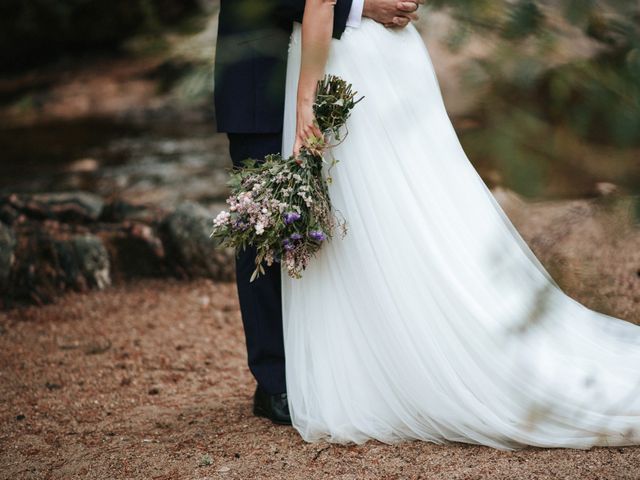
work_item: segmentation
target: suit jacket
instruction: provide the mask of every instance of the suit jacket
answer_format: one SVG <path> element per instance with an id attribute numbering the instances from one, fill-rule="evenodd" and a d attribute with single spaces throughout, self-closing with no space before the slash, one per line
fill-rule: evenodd
<path id="1" fill-rule="evenodd" d="M 218 131 L 233 133 L 275 133 L 281 131 L 284 113 L 285 82 L 289 40 L 294 21 L 301 21 L 305 4 L 305 0 L 221 0 L 215 68 L 215 83 L 214 98 Z M 334 16 L 334 37 L 339 39 L 345 29 L 351 6 L 352 0 L 338 0 Z"/>

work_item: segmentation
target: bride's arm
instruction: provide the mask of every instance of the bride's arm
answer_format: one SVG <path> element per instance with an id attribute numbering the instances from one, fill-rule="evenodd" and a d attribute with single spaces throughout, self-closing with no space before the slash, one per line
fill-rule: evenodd
<path id="1" fill-rule="evenodd" d="M 313 105 L 316 94 L 317 82 L 323 78 L 331 42 L 333 27 L 334 7 L 337 0 L 306 0 L 302 26 L 302 47 L 301 66 L 297 96 L 297 115 L 296 140 L 293 153 L 297 156 L 301 147 L 305 144 L 310 137 L 314 136 L 320 138 L 322 134 L 316 125 L 313 110 Z"/>

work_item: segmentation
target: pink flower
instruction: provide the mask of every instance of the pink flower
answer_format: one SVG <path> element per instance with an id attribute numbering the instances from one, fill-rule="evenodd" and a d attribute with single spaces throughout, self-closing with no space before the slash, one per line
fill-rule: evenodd
<path id="1" fill-rule="evenodd" d="M 215 227 L 220 227 L 227 224 L 229 221 L 230 217 L 230 213 L 226 211 L 221 211 L 216 217 L 213 222 Z"/>

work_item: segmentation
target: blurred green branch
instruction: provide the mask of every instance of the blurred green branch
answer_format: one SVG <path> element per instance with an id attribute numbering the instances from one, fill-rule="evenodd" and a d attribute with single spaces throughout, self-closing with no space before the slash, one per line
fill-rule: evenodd
<path id="1" fill-rule="evenodd" d="M 524 169 L 520 174 L 514 174 L 521 182 L 516 189 L 534 195 L 544 188 L 544 184 L 535 185 L 531 180 L 536 178 L 545 183 L 544 171 L 551 172 L 553 163 L 575 165 L 577 155 L 584 155 L 584 150 L 575 146 L 580 143 L 602 149 L 617 148 L 620 155 L 614 158 L 603 156 L 602 162 L 628 162 L 627 174 L 617 177 L 634 190 L 640 191 L 640 168 L 636 159 L 640 142 L 640 3 L 626 0 L 432 0 L 431 8 L 445 10 L 455 20 L 449 43 L 452 48 L 460 49 L 469 42 L 483 40 L 491 47 L 491 53 L 470 63 L 467 70 L 469 86 L 482 93 L 473 116 L 482 127 L 482 135 L 477 130 L 467 135 L 472 156 L 480 154 L 507 171 L 516 172 L 514 168 L 503 168 L 508 165 Z M 585 167 L 591 160 L 583 159 Z M 622 152 L 633 151 L 635 155 Z"/>

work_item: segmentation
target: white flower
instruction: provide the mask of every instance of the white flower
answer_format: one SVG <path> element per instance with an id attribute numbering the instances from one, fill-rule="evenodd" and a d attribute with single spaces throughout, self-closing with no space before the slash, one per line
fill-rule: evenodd
<path id="1" fill-rule="evenodd" d="M 221 211 L 216 217 L 213 222 L 216 227 L 219 227 L 223 225 L 227 224 L 230 218 L 230 213 L 226 211 Z"/>
<path id="2" fill-rule="evenodd" d="M 255 228 L 256 234 L 259 235 L 263 234 L 265 230 L 264 224 L 260 222 L 258 222 L 257 224 L 256 222 Z"/>

